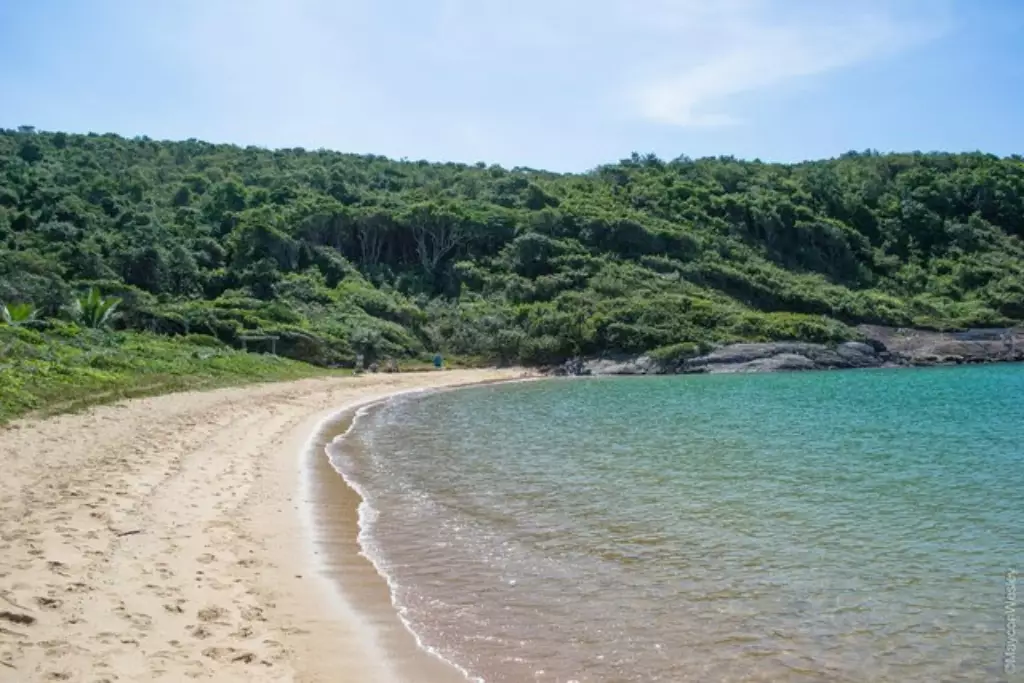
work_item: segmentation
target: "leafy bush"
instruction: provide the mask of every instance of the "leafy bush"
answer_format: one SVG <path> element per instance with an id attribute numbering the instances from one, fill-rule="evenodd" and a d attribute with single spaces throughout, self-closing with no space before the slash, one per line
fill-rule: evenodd
<path id="1" fill-rule="evenodd" d="M 654 360 L 664 365 L 671 367 L 677 366 L 684 361 L 700 355 L 705 351 L 700 344 L 693 342 L 680 342 L 655 349 L 648 354 Z"/>
<path id="2" fill-rule="evenodd" d="M 18 304 L 3 304 L 0 308 L 0 317 L 7 325 L 24 325 L 32 323 L 37 319 L 39 312 L 32 304 L 24 303 Z"/>
<path id="3" fill-rule="evenodd" d="M 225 348 L 225 344 L 215 337 L 209 335 L 199 334 L 189 334 L 181 338 L 182 343 L 196 346 L 214 348 Z"/>
<path id="4" fill-rule="evenodd" d="M 92 287 L 88 292 L 73 299 L 69 308 L 72 319 L 88 327 L 97 328 L 107 327 L 112 323 L 117 312 L 117 308 L 121 300 L 115 297 L 103 297 L 98 288 Z"/>

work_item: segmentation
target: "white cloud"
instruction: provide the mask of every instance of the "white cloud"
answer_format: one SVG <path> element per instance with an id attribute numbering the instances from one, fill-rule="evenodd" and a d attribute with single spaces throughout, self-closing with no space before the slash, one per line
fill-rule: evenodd
<path id="1" fill-rule="evenodd" d="M 793 81 L 887 56 L 939 35 L 943 29 L 946 0 L 571 0 L 443 0 L 437 27 L 439 49 L 453 56 L 471 54 L 478 64 L 515 64 L 520 70 L 531 70 L 542 79 L 563 74 L 603 105 L 617 100 L 630 117 L 680 126 L 720 126 L 740 122 L 743 113 L 729 110 L 730 97 L 778 87 Z"/>
<path id="2" fill-rule="evenodd" d="M 740 119 L 728 111 L 729 99 L 737 95 L 781 86 L 794 80 L 817 75 L 890 55 L 941 33 L 941 25 L 933 18 L 901 18 L 892 11 L 895 3 L 857 4 L 824 3 L 818 12 L 779 18 L 772 18 L 780 3 L 764 2 L 739 2 L 719 4 L 720 12 L 710 31 L 716 35 L 708 52 L 700 55 L 666 54 L 667 61 L 679 60 L 658 76 L 633 89 L 631 96 L 638 113 L 652 121 L 683 126 L 719 126 L 737 123 Z"/>

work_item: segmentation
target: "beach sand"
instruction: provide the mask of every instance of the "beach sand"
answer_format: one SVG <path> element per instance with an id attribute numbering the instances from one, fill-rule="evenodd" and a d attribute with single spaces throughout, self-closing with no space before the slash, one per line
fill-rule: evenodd
<path id="1" fill-rule="evenodd" d="M 518 370 L 478 370 L 318 379 L 135 400 L 38 421 L 20 420 L 0 432 L 0 681 L 257 681 L 413 681 L 424 683 L 462 680 L 458 671 L 418 649 L 392 609 L 386 583 L 358 553 L 355 534 L 357 496 L 327 463 L 320 444 L 345 427 L 328 425 L 327 419 L 340 411 L 402 391 L 522 377 Z"/>

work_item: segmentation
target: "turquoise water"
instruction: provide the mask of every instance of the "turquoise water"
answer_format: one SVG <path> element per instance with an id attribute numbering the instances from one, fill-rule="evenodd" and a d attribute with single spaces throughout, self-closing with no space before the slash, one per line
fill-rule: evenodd
<path id="1" fill-rule="evenodd" d="M 361 541 L 393 585 L 395 604 L 426 645 L 485 681 L 995 681 L 1005 679 L 1007 570 L 1024 568 L 1024 366 L 983 367 L 763 375 L 561 380 L 476 388 L 396 399 L 364 415 L 332 458 L 367 497 Z"/>

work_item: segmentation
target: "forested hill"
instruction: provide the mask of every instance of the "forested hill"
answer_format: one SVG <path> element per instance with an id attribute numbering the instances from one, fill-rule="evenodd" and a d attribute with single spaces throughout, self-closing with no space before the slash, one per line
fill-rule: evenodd
<path id="1" fill-rule="evenodd" d="M 492 166 L 399 161 L 325 151 L 248 147 L 21 130 L 0 130 L 0 303 L 31 303 L 43 316 L 59 317 L 75 294 L 91 287 L 124 300 L 113 326 L 174 335 L 209 335 L 236 347 L 245 334 L 276 333 L 279 353 L 321 364 L 350 363 L 355 355 L 414 357 L 434 352 L 533 364 L 559 361 L 571 356 L 687 348 L 742 339 L 834 341 L 856 338 L 856 323 L 945 328 L 1007 325 L 1024 318 L 1024 160 L 977 154 L 848 154 L 838 159 L 792 165 L 713 159 L 663 161 L 641 155 L 574 176 Z"/>

